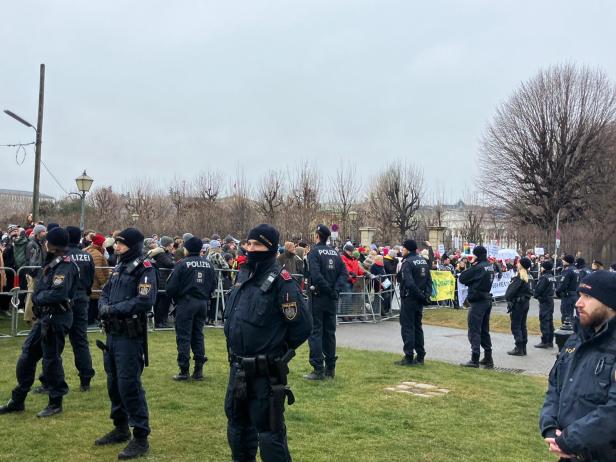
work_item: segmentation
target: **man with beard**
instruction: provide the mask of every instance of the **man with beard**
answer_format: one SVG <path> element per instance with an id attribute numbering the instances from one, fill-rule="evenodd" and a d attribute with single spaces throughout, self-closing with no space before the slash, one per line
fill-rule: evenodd
<path id="1" fill-rule="evenodd" d="M 548 389 L 540 417 L 540 429 L 550 452 L 560 457 L 562 462 L 571 459 L 598 462 L 616 461 L 616 354 L 616 274 L 605 271 L 598 271 L 587 276 L 578 287 L 579 298 L 575 304 L 579 320 L 578 332 L 567 340 L 550 374 Z"/>
<path id="2" fill-rule="evenodd" d="M 17 363 L 16 372 L 18 384 L 12 393 L 12 397 L 6 405 L 0 407 L 0 414 L 19 412 L 25 409 L 24 403 L 34 381 L 37 363 L 42 358 L 43 371 L 49 395 L 48 406 L 36 415 L 40 417 L 48 417 L 62 412 L 62 397 L 68 393 L 68 386 L 65 380 L 61 357 L 65 343 L 65 338 L 73 322 L 72 304 L 77 290 L 79 274 L 78 267 L 67 254 L 69 239 L 67 231 L 57 226 L 47 234 L 45 265 L 41 271 L 32 295 L 34 322 L 31 330 L 22 347 L 22 352 Z"/>
<path id="3" fill-rule="evenodd" d="M 262 224 L 251 230 L 248 235 L 247 260 L 239 274 L 236 285 L 230 292 L 225 311 L 225 333 L 230 364 L 230 376 L 225 402 L 225 410 L 228 421 L 227 434 L 233 460 L 239 462 L 252 462 L 256 460 L 257 446 L 263 462 L 290 462 L 284 418 L 284 403 L 293 404 L 295 398 L 287 386 L 288 363 L 299 346 L 308 338 L 312 327 L 311 317 L 297 283 L 290 274 L 276 263 L 279 235 L 278 231 L 270 225 Z"/>
<path id="4" fill-rule="evenodd" d="M 107 339 L 106 345 L 103 345 L 105 370 L 107 374 L 107 386 L 111 404 L 111 416 L 115 429 L 95 441 L 96 445 L 116 444 L 130 440 L 128 444 L 118 456 L 120 460 L 136 458 L 145 454 L 149 451 L 148 436 L 150 432 L 148 407 L 141 381 L 141 376 L 144 366 L 148 366 L 147 349 L 147 313 L 152 309 L 157 291 L 157 277 L 154 267 L 142 254 L 144 236 L 138 229 L 128 228 L 117 234 L 115 248 L 119 263 L 114 269 L 110 279 L 103 288 L 99 302 L 99 313 Z M 133 439 L 128 427 L 133 427 Z"/>

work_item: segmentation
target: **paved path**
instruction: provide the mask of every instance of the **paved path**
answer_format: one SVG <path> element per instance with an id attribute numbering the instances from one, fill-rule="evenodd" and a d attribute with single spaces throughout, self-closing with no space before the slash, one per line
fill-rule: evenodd
<path id="1" fill-rule="evenodd" d="M 337 331 L 337 345 L 360 349 L 399 353 L 402 357 L 402 343 L 399 324 L 397 320 L 393 320 L 380 323 L 364 323 L 339 325 Z M 547 375 L 555 360 L 557 351 L 556 347 L 552 350 L 545 350 L 533 348 L 541 339 L 537 336 L 529 336 L 528 356 L 524 357 L 507 356 L 506 352 L 514 347 L 512 334 L 492 333 L 493 353 L 496 367 L 521 369 L 530 374 L 536 374 Z M 425 346 L 428 360 L 432 359 L 457 364 L 467 361 L 470 357 L 470 347 L 465 330 L 444 327 L 424 325 Z"/>

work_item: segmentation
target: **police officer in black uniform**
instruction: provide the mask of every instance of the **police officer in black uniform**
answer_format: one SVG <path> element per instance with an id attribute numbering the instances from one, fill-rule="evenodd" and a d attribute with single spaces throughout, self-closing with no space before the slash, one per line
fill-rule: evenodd
<path id="1" fill-rule="evenodd" d="M 403 261 L 397 277 L 400 285 L 401 307 L 400 316 L 401 332 L 403 343 L 404 358 L 394 364 L 406 366 L 423 365 L 425 356 L 424 341 L 422 322 L 423 307 L 429 304 L 432 293 L 432 281 L 428 262 L 421 256 L 417 255 L 417 245 L 415 240 L 405 240 L 402 249 Z"/>
<path id="2" fill-rule="evenodd" d="M 471 360 L 461 366 L 477 368 L 482 365 L 488 368 L 494 368 L 491 339 L 489 329 L 489 323 L 492 306 L 492 296 L 490 292 L 495 275 L 493 264 L 487 261 L 487 249 L 482 246 L 477 246 L 472 250 L 476 258 L 471 267 L 460 274 L 459 282 L 469 287 L 467 299 L 470 304 L 468 315 L 468 336 L 471 347 Z M 481 346 L 484 350 L 484 358 L 480 361 Z"/>
<path id="3" fill-rule="evenodd" d="M 17 363 L 16 371 L 18 386 L 13 390 L 11 400 L 4 406 L 0 407 L 0 414 L 23 411 L 26 397 L 34 381 L 37 363 L 42 358 L 43 372 L 49 395 L 48 406 L 36 415 L 40 417 L 47 417 L 62 412 L 62 404 L 63 396 L 68 393 L 68 386 L 65 379 L 61 356 L 65 345 L 65 337 L 73 322 L 72 305 L 77 290 L 79 271 L 75 263 L 66 255 L 68 244 L 68 233 L 64 228 L 56 227 L 47 234 L 47 261 L 41 272 L 32 296 L 36 320 L 22 348 L 22 352 Z"/>
<path id="4" fill-rule="evenodd" d="M 251 230 L 248 236 L 247 262 L 242 266 L 236 284 L 230 292 L 225 311 L 225 332 L 230 363 L 230 376 L 225 402 L 225 410 L 228 420 L 227 436 L 234 462 L 255 462 L 258 446 L 263 462 L 287 462 L 292 460 L 288 449 L 284 416 L 284 402 L 286 397 L 291 405 L 294 399 L 287 386 L 288 362 L 294 355 L 294 351 L 308 338 L 312 327 L 311 317 L 297 283 L 290 274 L 276 263 L 279 235 L 278 231 L 270 225 L 262 224 Z"/>
<path id="5" fill-rule="evenodd" d="M 166 284 L 166 293 L 176 303 L 176 313 L 175 326 L 178 354 L 177 360 L 180 371 L 173 379 L 179 381 L 184 381 L 189 379 L 190 353 L 192 347 L 195 364 L 192 379 L 197 380 L 203 380 L 203 366 L 206 361 L 204 337 L 203 330 L 207 313 L 208 303 L 217 285 L 216 275 L 208 259 L 199 255 L 202 247 L 202 241 L 196 236 L 184 242 L 184 249 L 188 256 L 177 262 Z"/>
<path id="6" fill-rule="evenodd" d="M 541 342 L 534 347 L 544 349 L 553 348 L 554 332 L 553 314 L 554 312 L 554 288 L 555 280 L 553 272 L 553 264 L 551 260 L 546 260 L 541 265 L 541 274 L 534 290 L 534 296 L 539 302 L 539 315 L 541 335 Z"/>
<path id="7" fill-rule="evenodd" d="M 561 274 L 561 279 L 556 289 L 556 294 L 561 300 L 561 322 L 568 321 L 573 321 L 575 304 L 577 298 L 576 293 L 578 285 L 578 275 L 575 270 L 574 265 L 574 257 L 571 255 L 565 255 L 562 261 L 563 265 L 563 270 Z"/>
<path id="8" fill-rule="evenodd" d="M 108 392 L 111 402 L 111 415 L 115 428 L 106 435 L 95 441 L 96 445 L 116 444 L 130 440 L 128 444 L 118 456 L 121 460 L 134 458 L 145 454 L 149 449 L 148 436 L 150 432 L 148 408 L 141 382 L 141 376 L 144 366 L 148 365 L 147 350 L 147 313 L 151 311 L 155 300 L 157 289 L 157 277 L 154 267 L 142 254 L 144 235 L 136 228 L 127 228 L 116 237 L 115 250 L 119 263 L 114 269 L 109 280 L 103 288 L 99 302 L 99 313 L 107 338 L 107 344 L 100 344 L 104 352 L 104 362 L 107 379 Z M 130 438 L 129 426 L 133 428 L 133 439 Z"/>
<path id="9" fill-rule="evenodd" d="M 307 258 L 311 297 L 311 306 L 313 322 L 313 330 L 309 338 L 310 356 L 309 362 L 313 368 L 312 372 L 304 376 L 307 380 L 322 380 L 326 377 L 334 379 L 336 362 L 336 316 L 338 293 L 343 289 L 348 278 L 348 274 L 345 265 L 335 249 L 327 245 L 327 240 L 331 234 L 327 226 L 320 224 L 316 228 L 315 244 L 310 251 Z M 325 362 L 325 371 L 323 367 Z"/>
<path id="10" fill-rule="evenodd" d="M 560 461 L 579 460 L 591 462 L 612 462 L 616 460 L 616 360 L 616 274 L 605 271 L 597 271 L 587 276 L 579 285 L 579 298 L 576 303 L 579 321 L 578 333 L 570 336 L 559 355 L 549 377 L 549 384 L 540 418 L 540 429 L 551 453 L 561 457 Z"/>

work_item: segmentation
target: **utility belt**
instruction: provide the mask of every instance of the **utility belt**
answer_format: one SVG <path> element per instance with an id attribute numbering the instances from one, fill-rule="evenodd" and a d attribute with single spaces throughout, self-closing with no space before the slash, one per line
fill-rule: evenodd
<path id="1" fill-rule="evenodd" d="M 73 300 L 67 300 L 64 302 L 51 305 L 45 305 L 39 306 L 37 305 L 33 306 L 33 312 L 36 318 L 40 318 L 45 315 L 49 314 L 56 315 L 72 311 L 74 304 Z"/>
<path id="2" fill-rule="evenodd" d="M 102 320 L 102 325 L 103 331 L 107 334 L 120 335 L 124 335 L 130 338 L 135 338 L 143 336 L 146 332 L 147 326 L 143 321 L 140 316 L 129 318 L 122 318 L 112 317 Z"/>
<path id="3" fill-rule="evenodd" d="M 289 349 L 283 356 L 267 355 L 259 355 L 251 357 L 239 356 L 232 354 L 228 355 L 230 363 L 237 368 L 233 385 L 233 397 L 234 407 L 248 398 L 248 387 L 247 380 L 259 377 L 268 378 L 270 387 L 269 402 L 269 417 L 270 431 L 277 432 L 283 428 L 284 422 L 283 418 L 285 398 L 290 406 L 296 401 L 291 389 L 287 386 L 288 366 L 289 361 L 295 356 L 295 350 Z"/>

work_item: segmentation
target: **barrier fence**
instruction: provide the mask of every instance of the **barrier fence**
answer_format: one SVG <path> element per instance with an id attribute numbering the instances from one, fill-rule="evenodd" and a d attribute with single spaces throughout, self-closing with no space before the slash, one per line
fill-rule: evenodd
<path id="1" fill-rule="evenodd" d="M 349 282 L 345 290 L 340 292 L 337 302 L 337 323 L 370 322 L 379 322 L 399 316 L 401 302 L 395 274 L 375 275 L 367 274 L 356 278 L 353 283 Z M 14 284 L 10 290 L 0 291 L 0 296 L 10 297 L 10 305 L 8 331 L 1 331 L 8 326 L 0 326 L 0 338 L 6 338 L 27 335 L 29 330 L 19 330 L 19 314 L 25 311 L 34 283 L 30 282 L 28 287 L 24 288 L 27 277 L 31 273 L 42 268 L 38 266 L 24 266 L 17 271 L 8 267 L 0 267 Z M 463 286 L 458 283 L 457 277 L 448 271 L 431 271 L 433 283 L 432 304 L 437 307 L 445 307 L 454 308 L 461 306 L 465 297 Z M 233 286 L 237 277 L 238 269 L 216 269 L 217 277 L 217 284 L 208 308 L 209 324 L 222 328 L 227 295 Z M 309 301 L 312 295 L 304 275 L 292 274 L 301 287 L 304 298 Z M 151 330 L 170 330 L 174 327 L 157 328 L 154 321 L 154 306 L 148 316 Z M 496 293 L 495 300 L 500 301 L 507 286 L 495 279 L 495 286 L 501 286 Z M 158 280 L 166 280 L 165 273 L 170 273 L 173 269 L 157 269 L 163 276 Z M 98 270 L 108 270 L 110 274 L 114 267 L 106 266 L 94 268 Z M 169 318 L 173 317 L 175 308 L 172 303 L 169 309 Z M 89 326 L 88 331 L 100 331 L 100 326 Z M 166 294 L 165 288 L 158 288 L 158 294 Z M 503 277 L 505 281 L 510 281 L 511 274 Z M 100 293 L 102 289 L 96 289 L 92 293 Z"/>

